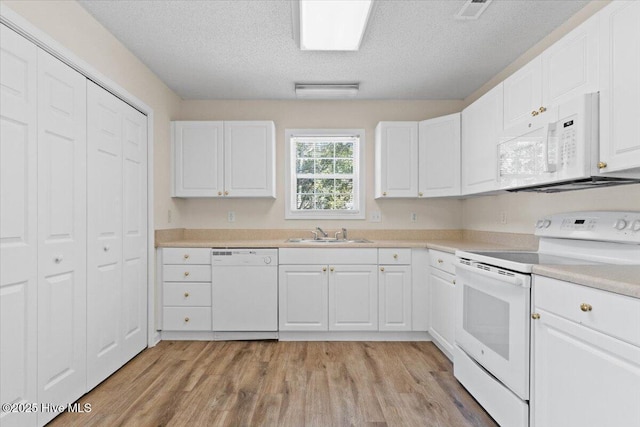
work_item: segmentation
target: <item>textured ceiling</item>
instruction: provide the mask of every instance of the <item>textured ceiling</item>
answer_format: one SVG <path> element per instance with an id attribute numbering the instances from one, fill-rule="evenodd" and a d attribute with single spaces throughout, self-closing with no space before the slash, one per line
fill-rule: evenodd
<path id="1" fill-rule="evenodd" d="M 452 19 L 465 0 L 448 0 L 442 1 L 376 0 L 360 50 L 356 52 L 318 52 L 300 51 L 292 33 L 290 0 L 176 1 L 79 0 L 83 6 L 183 99 L 295 99 L 294 83 L 360 83 L 359 99 L 464 99 L 584 6 L 589 1 L 513 0 L 494 0 L 478 21 L 463 21 Z"/>

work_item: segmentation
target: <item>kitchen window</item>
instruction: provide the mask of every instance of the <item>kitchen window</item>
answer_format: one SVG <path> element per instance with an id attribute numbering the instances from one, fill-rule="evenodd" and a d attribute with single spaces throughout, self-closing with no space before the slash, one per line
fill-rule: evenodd
<path id="1" fill-rule="evenodd" d="M 285 216 L 288 219 L 364 219 L 364 180 L 362 163 L 364 140 L 364 129 L 317 130 L 305 129 L 286 130 L 287 160 L 287 200 Z"/>

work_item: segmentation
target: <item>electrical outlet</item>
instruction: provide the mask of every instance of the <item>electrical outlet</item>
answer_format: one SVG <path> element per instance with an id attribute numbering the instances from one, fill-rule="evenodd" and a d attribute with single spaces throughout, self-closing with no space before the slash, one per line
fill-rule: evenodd
<path id="1" fill-rule="evenodd" d="M 235 215 L 235 211 L 228 211 L 228 222 L 235 222 L 236 217 Z"/>
<path id="2" fill-rule="evenodd" d="M 381 212 L 379 211 L 372 211 L 370 214 L 370 221 L 373 222 L 381 222 Z"/>
<path id="3" fill-rule="evenodd" d="M 171 223 L 172 221 L 172 210 L 170 209 L 169 208 L 168 213 L 167 219 L 168 223 Z"/>
<path id="4" fill-rule="evenodd" d="M 410 220 L 411 218 L 411 222 L 417 222 L 418 217 L 417 213 L 411 213 Z"/>
<path id="5" fill-rule="evenodd" d="M 500 224 L 507 224 L 508 222 L 508 216 L 506 211 L 501 211 L 500 214 Z"/>

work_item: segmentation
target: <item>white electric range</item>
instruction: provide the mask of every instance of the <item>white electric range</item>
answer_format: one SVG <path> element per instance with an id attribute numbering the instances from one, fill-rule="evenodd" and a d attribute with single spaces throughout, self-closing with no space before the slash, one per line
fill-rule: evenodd
<path id="1" fill-rule="evenodd" d="M 538 251 L 455 251 L 459 261 L 456 266 L 456 320 L 454 366 L 454 375 L 501 426 L 528 426 L 530 325 L 532 272 L 535 265 L 585 265 L 601 263 L 614 264 L 640 264 L 640 212 L 591 211 L 551 215 L 540 220 L 535 224 L 535 233 L 540 239 Z"/>

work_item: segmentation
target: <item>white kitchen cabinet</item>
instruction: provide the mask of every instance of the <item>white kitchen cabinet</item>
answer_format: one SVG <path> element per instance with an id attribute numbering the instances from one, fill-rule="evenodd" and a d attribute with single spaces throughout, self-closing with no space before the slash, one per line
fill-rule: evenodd
<path id="1" fill-rule="evenodd" d="M 497 190 L 497 151 L 498 135 L 502 128 L 503 118 L 503 87 L 502 82 L 462 111 L 461 168 L 461 193 L 466 195 L 485 192 Z"/>
<path id="2" fill-rule="evenodd" d="M 328 282 L 329 288 L 329 330 L 336 331 L 353 331 L 378 330 L 378 286 L 376 266 L 368 265 L 353 266 L 349 265 L 329 266 Z"/>
<path id="3" fill-rule="evenodd" d="M 2 68 L 0 75 L 0 191 L 2 195 L 0 206 L 0 324 L 0 402 L 27 404 L 37 402 L 37 290 L 38 286 L 37 253 L 38 248 L 37 185 L 37 89 L 37 47 L 3 25 L 0 25 L 0 61 Z M 0 412 L 0 424 L 5 427 L 35 425 L 37 421 L 37 412 Z"/>
<path id="4" fill-rule="evenodd" d="M 628 297 L 539 276 L 534 276 L 534 317 L 539 317 L 532 321 L 533 342 L 532 369 L 531 424 L 535 427 L 558 425 L 566 426 L 605 425 L 628 427 L 640 425 L 640 339 L 640 300 Z"/>
<path id="5" fill-rule="evenodd" d="M 508 129 L 535 114 L 539 114 L 542 106 L 542 61 L 540 55 L 505 79 L 503 83 L 504 87 L 503 129 Z"/>
<path id="6" fill-rule="evenodd" d="M 503 128 L 507 133 L 509 129 L 527 119 L 544 113 L 551 108 L 582 94 L 598 91 L 598 27 L 597 16 L 586 21 L 551 46 L 540 55 L 524 66 L 504 81 L 504 95 Z"/>
<path id="7" fill-rule="evenodd" d="M 87 92 L 88 154 L 88 237 L 87 266 L 87 387 L 92 389 L 146 347 L 147 315 L 146 287 L 147 269 L 147 256 L 146 252 L 147 236 L 146 222 L 147 214 L 147 172 L 146 168 L 147 120 L 144 115 L 92 82 L 88 82 Z"/>
<path id="8" fill-rule="evenodd" d="M 412 330 L 424 332 L 429 330 L 429 275 L 430 271 L 429 264 L 429 251 L 426 249 L 417 248 L 411 250 L 412 266 Z"/>
<path id="9" fill-rule="evenodd" d="M 183 332 L 204 331 L 212 331 L 212 285 L 211 248 L 162 248 L 162 271 L 161 275 L 162 291 L 162 323 L 160 328 L 165 331 L 179 331 Z"/>
<path id="10" fill-rule="evenodd" d="M 604 167 L 600 169 L 603 173 L 633 169 L 638 172 L 640 168 L 640 97 L 640 1 L 615 1 L 599 12 L 600 36 L 600 160 Z"/>
<path id="11" fill-rule="evenodd" d="M 86 126 L 86 78 L 46 52 L 38 49 L 38 137 L 38 266 L 38 369 L 38 401 L 64 406 L 86 393 L 86 285 L 87 277 L 86 254 L 87 197 L 86 170 L 87 141 Z M 38 423 L 43 424 L 55 417 L 58 413 L 41 411 L 38 415 Z"/>
<path id="12" fill-rule="evenodd" d="M 460 195 L 460 155 L 461 113 L 457 113 L 419 122 L 419 143 L 418 152 L 419 160 L 418 197 L 432 197 L 455 196 Z"/>
<path id="13" fill-rule="evenodd" d="M 412 331 L 412 278 L 410 249 L 379 249 L 380 264 L 378 276 L 379 288 L 379 331 Z M 386 259 L 386 254 L 390 255 L 390 259 Z"/>
<path id="14" fill-rule="evenodd" d="M 375 198 L 413 198 L 418 196 L 418 122 L 410 121 L 380 121 L 376 127 L 375 144 Z"/>
<path id="15" fill-rule="evenodd" d="M 328 268 L 324 265 L 279 265 L 279 331 L 328 331 Z"/>
<path id="16" fill-rule="evenodd" d="M 451 254 L 438 251 L 429 250 L 430 264 L 429 291 L 429 314 L 430 318 L 429 327 L 429 332 L 437 346 L 452 360 L 454 347 L 455 323 L 455 256 Z"/>
<path id="17" fill-rule="evenodd" d="M 275 124 L 271 121 L 172 121 L 173 197 L 275 197 Z"/>

